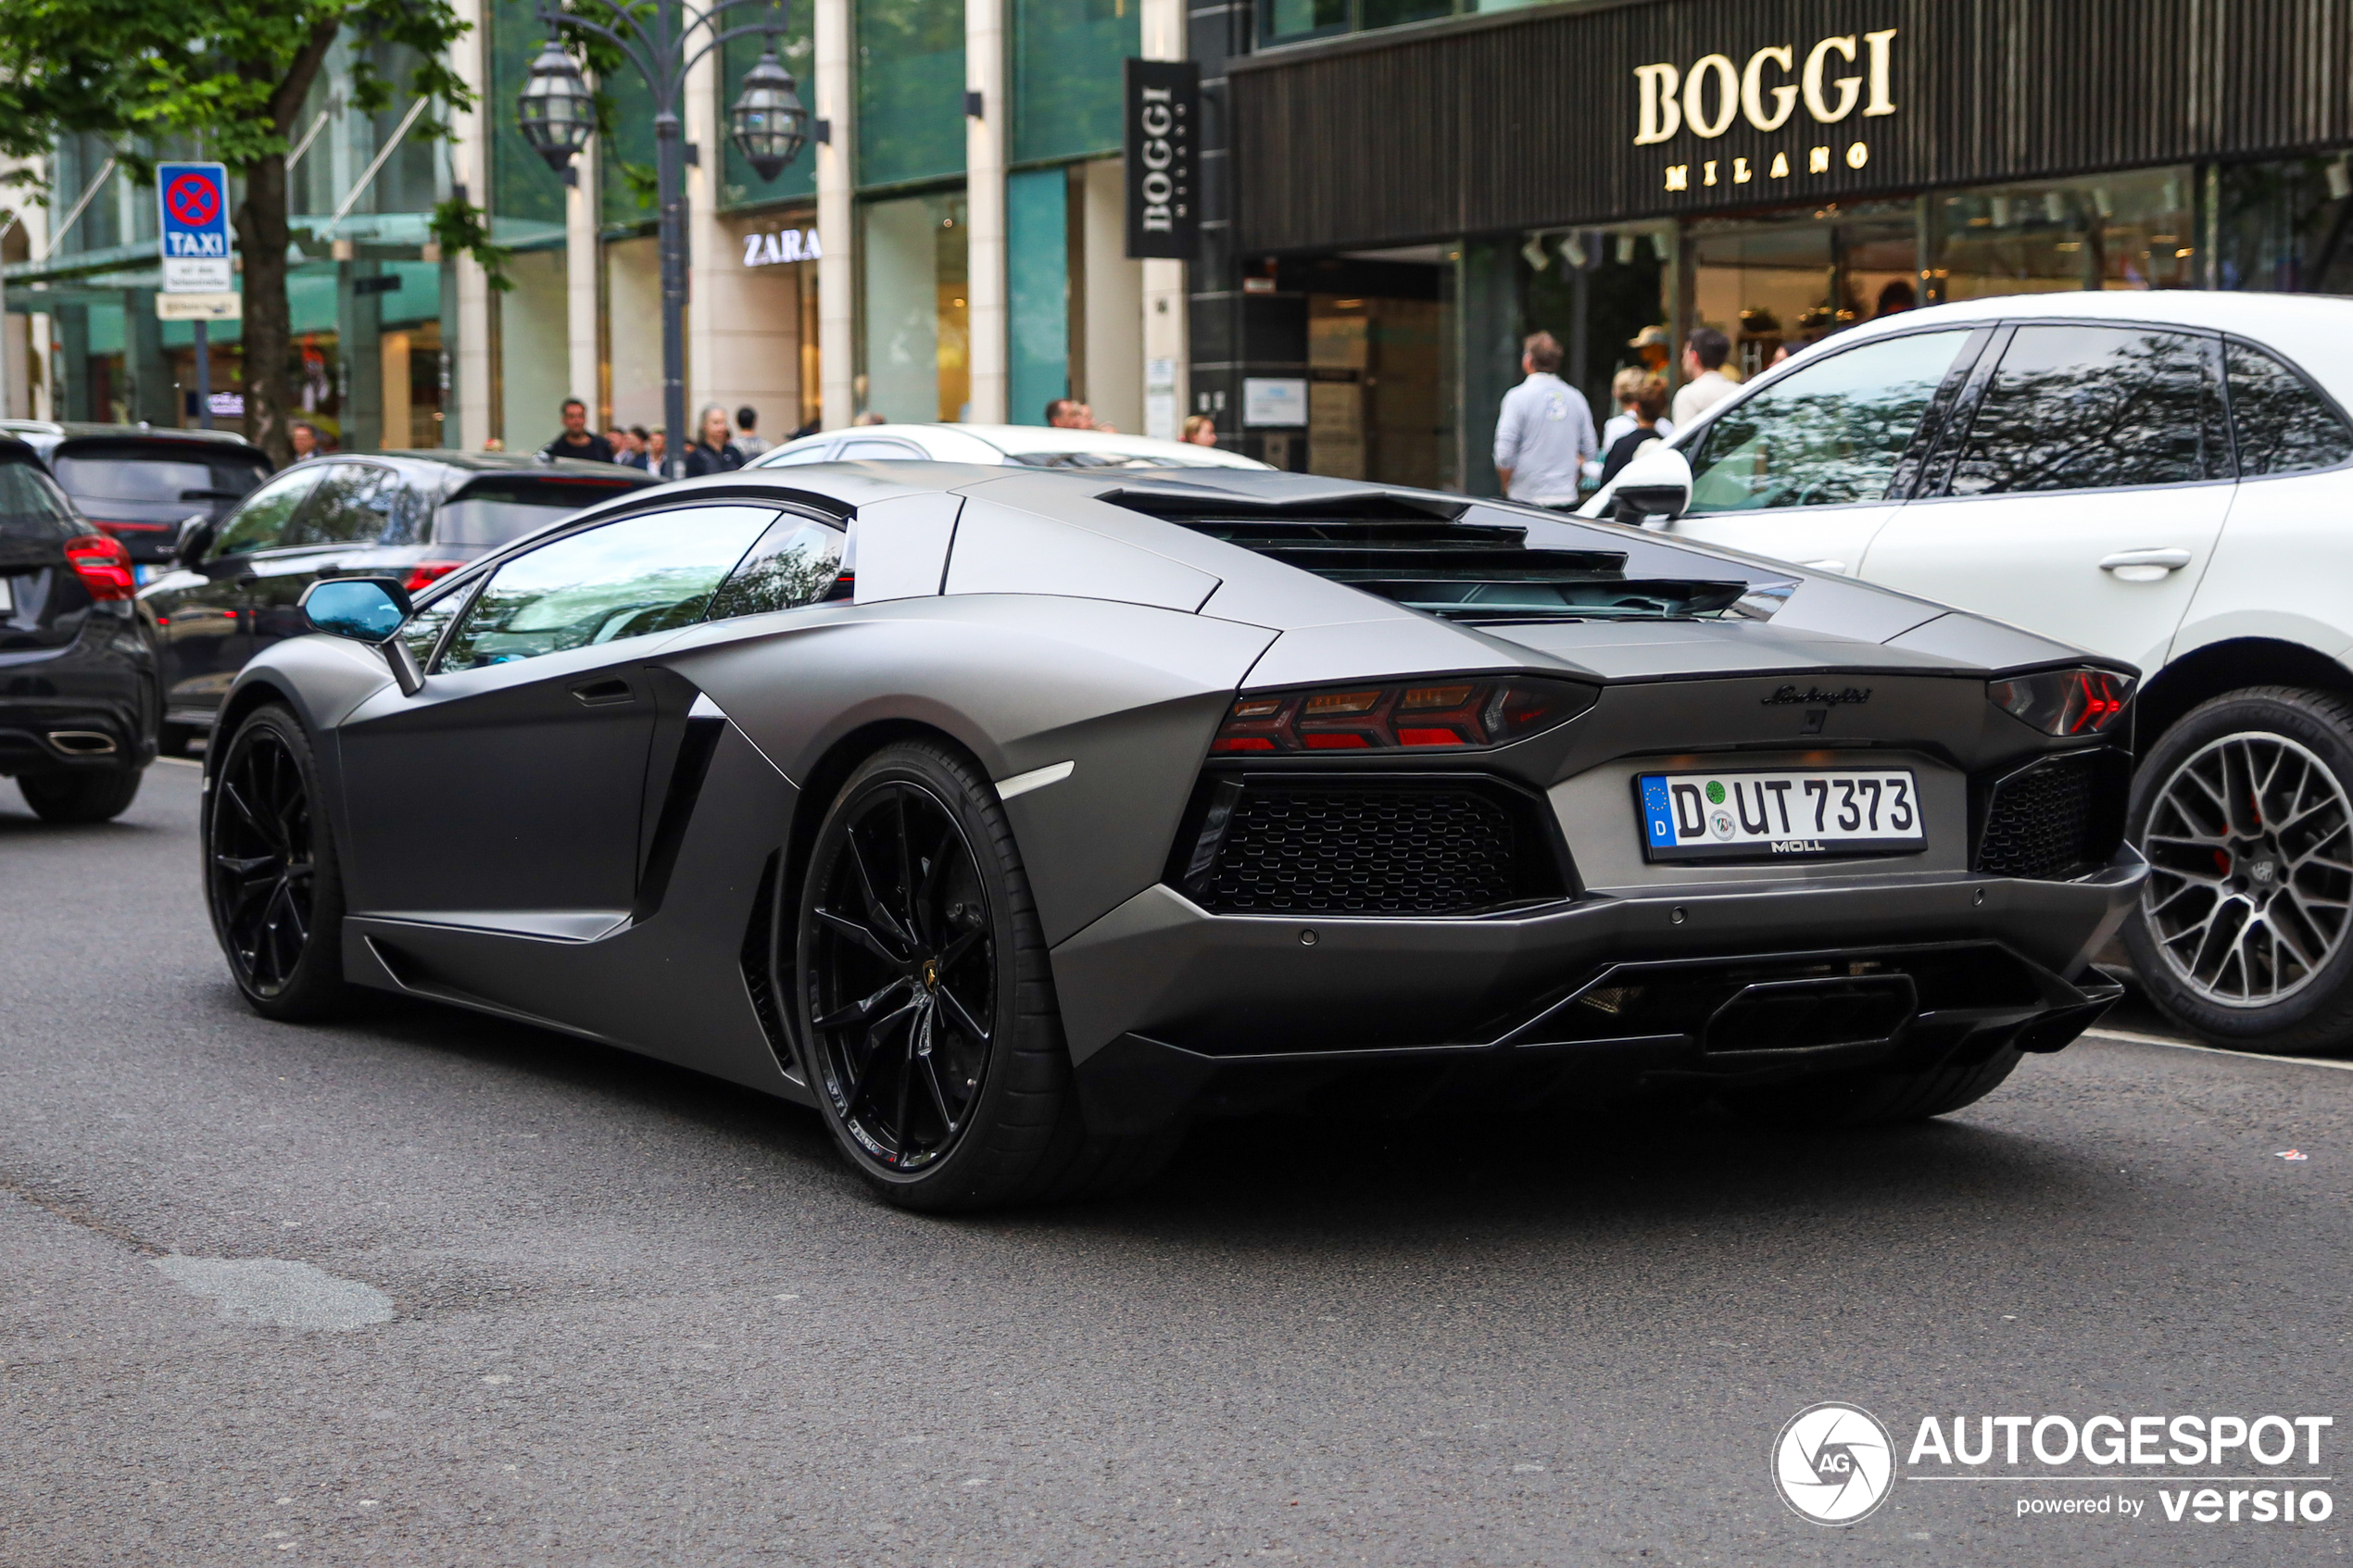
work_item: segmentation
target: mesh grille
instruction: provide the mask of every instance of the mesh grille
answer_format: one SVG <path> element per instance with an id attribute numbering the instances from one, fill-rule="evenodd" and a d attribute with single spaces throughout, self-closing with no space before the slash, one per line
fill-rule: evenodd
<path id="1" fill-rule="evenodd" d="M 1518 890 L 1520 831 L 1506 805 L 1480 791 L 1448 786 L 1329 788 L 1252 784 L 1239 799 L 1215 863 L 1195 884 L 1197 897 L 1214 911 L 1255 913 L 1458 913 L 1510 901 Z"/>
<path id="2" fill-rule="evenodd" d="M 2000 783 L 1993 795 L 1976 868 L 1985 873 L 2032 879 L 2058 879 L 2076 872 L 2095 859 L 2091 842 L 2095 813 L 2098 769 L 2089 757 L 2045 761 Z"/>

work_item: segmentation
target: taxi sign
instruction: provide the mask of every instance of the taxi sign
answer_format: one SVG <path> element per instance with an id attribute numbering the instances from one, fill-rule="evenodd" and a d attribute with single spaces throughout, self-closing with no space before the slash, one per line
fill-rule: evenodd
<path id="1" fill-rule="evenodd" d="M 219 162 L 162 162 L 157 166 L 163 291 L 171 294 L 193 293 L 218 294 L 233 289 L 226 167 Z"/>

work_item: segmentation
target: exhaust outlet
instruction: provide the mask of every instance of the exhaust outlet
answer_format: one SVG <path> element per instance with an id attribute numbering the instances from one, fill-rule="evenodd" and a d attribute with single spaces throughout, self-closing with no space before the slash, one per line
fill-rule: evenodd
<path id="1" fill-rule="evenodd" d="M 54 748 L 69 756 L 90 757 L 108 755 L 118 751 L 117 744 L 112 736 L 101 732 L 84 731 L 57 731 L 47 733 L 46 739 Z"/>

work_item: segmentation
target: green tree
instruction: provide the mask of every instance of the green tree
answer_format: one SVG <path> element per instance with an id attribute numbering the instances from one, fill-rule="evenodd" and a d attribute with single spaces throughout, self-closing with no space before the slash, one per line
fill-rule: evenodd
<path id="1" fill-rule="evenodd" d="M 371 44 L 406 44 L 420 62 L 409 74 L 409 90 L 455 109 L 472 106 L 473 94 L 447 66 L 447 51 L 469 28 L 446 0 L 0 0 L 0 153 L 29 157 L 46 153 L 58 134 L 86 132 L 107 140 L 136 179 L 153 182 L 151 147 L 168 138 L 187 138 L 243 178 L 243 195 L 233 216 L 243 257 L 245 380 L 249 425 L 258 442 L 280 463 L 288 462 L 295 375 L 286 259 L 290 241 L 286 161 L 301 107 L 338 33 L 349 29 L 355 39 L 352 109 L 371 113 L 387 106 L 395 85 L 371 68 Z M 497 258 L 475 207 L 447 202 L 435 213 L 435 233 L 474 251 L 496 273 Z M 426 115 L 410 132 L 432 137 L 447 129 Z"/>

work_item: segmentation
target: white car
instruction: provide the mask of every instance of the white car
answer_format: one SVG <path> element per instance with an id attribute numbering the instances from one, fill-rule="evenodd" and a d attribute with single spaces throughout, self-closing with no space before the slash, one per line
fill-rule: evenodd
<path id="1" fill-rule="evenodd" d="M 2353 1040 L 2353 301 L 2286 295 L 2119 292 L 2028 295 L 1944 305 L 1880 320 L 1836 336 L 1757 379 L 1665 445 L 1644 449 L 1585 510 L 1907 591 L 2134 662 L 2144 672 L 2134 701 L 2138 773 L 2127 828 L 2155 870 L 2124 937 L 2139 975 L 2166 1013 L 2203 1036 L 2272 1050 L 2320 1050 Z"/>
<path id="2" fill-rule="evenodd" d="M 1057 468 L 1162 468 L 1207 467 L 1265 470 L 1266 464 L 1242 455 L 1210 446 L 1105 432 L 1020 425 L 906 423 L 853 427 L 808 436 L 782 445 L 746 466 L 761 468 L 826 461 L 870 459 L 925 460 Z"/>

